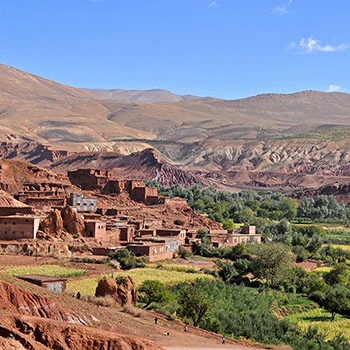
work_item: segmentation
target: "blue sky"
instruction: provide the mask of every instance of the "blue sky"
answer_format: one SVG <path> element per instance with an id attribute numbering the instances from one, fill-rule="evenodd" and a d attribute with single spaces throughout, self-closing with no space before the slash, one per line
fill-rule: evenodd
<path id="1" fill-rule="evenodd" d="M 188 94 L 234 99 L 264 93 L 289 93 L 305 90 L 337 91 L 350 92 L 350 28 L 349 24 L 350 0 L 110 0 L 0 0 L 0 62 L 37 75 L 74 87 L 140 89 L 164 88 L 180 94 Z"/>

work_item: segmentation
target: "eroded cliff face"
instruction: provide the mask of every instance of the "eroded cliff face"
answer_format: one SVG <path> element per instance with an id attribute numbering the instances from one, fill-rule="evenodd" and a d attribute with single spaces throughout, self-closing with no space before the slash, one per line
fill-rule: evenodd
<path id="1" fill-rule="evenodd" d="M 48 349 L 73 350 L 89 349 L 93 350 L 98 349 L 133 350 L 160 350 L 161 348 L 152 342 L 134 337 L 125 336 L 98 328 L 99 320 L 82 312 L 77 312 L 59 302 L 54 301 L 46 297 L 24 290 L 4 281 L 0 281 L 0 307 L 2 311 L 0 322 L 0 345 L 1 349 L 31 349 L 35 350 Z"/>

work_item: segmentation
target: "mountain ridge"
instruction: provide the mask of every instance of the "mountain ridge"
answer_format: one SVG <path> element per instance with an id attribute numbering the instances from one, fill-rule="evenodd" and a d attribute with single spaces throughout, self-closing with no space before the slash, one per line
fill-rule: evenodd
<path id="1" fill-rule="evenodd" d="M 236 184 L 238 180 L 231 174 L 243 171 L 250 177 L 244 183 L 262 183 L 254 179 L 253 173 L 276 173 L 281 180 L 288 173 L 323 177 L 323 186 L 326 177 L 349 176 L 348 163 L 350 152 L 348 144 L 350 125 L 350 95 L 345 93 L 327 93 L 310 90 L 291 94 L 262 94 L 238 100 L 224 100 L 212 98 L 203 98 L 174 102 L 135 102 L 123 101 L 113 98 L 107 99 L 87 91 L 67 86 L 0 64 L 0 141 L 16 144 L 31 142 L 47 146 L 40 150 L 21 153 L 17 156 L 49 167 L 54 161 L 81 152 L 114 152 L 127 156 L 153 147 L 170 166 L 194 173 L 202 173 L 206 180 L 221 172 L 226 181 Z"/>

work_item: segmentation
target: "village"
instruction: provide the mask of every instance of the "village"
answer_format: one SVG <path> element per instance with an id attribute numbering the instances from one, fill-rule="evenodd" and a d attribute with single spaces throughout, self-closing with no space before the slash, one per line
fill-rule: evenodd
<path id="1" fill-rule="evenodd" d="M 261 242 L 261 236 L 256 233 L 255 226 L 243 226 L 236 230 L 223 230 L 216 222 L 214 226 L 206 221 L 201 225 L 204 219 L 189 208 L 185 199 L 159 196 L 156 187 L 149 187 L 141 180 L 127 180 L 115 178 L 110 170 L 80 169 L 67 172 L 71 185 L 66 183 L 26 184 L 22 190 L 14 195 L 16 200 L 5 201 L 0 208 L 0 238 L 2 247 L 15 241 L 17 245 L 16 253 L 38 255 L 38 242 L 40 242 L 39 256 L 49 256 L 56 252 L 61 242 L 69 242 L 72 251 L 81 245 L 88 246 L 88 254 L 107 257 L 110 252 L 126 248 L 136 257 L 145 257 L 151 262 L 175 258 L 180 247 L 190 250 L 193 242 L 201 239 L 197 237 L 198 228 L 205 227 L 209 232 L 207 236 L 211 246 L 218 247 Z M 173 211 L 172 220 L 164 219 L 172 209 L 186 214 L 189 220 L 174 217 Z M 27 249 L 30 242 L 36 244 L 36 249 Z M 157 215 L 160 209 L 163 216 Z M 65 251 L 68 256 L 73 252 Z"/>

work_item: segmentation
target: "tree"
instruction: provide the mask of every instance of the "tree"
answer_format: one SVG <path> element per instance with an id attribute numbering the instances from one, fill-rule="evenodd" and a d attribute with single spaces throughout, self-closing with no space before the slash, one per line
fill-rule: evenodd
<path id="1" fill-rule="evenodd" d="M 260 245 L 255 258 L 252 263 L 251 268 L 254 276 L 265 281 L 265 284 L 269 287 L 276 287 L 277 283 L 279 279 L 283 278 L 283 273 L 291 267 L 291 263 L 294 259 L 293 255 L 285 245 L 278 243 L 273 243 L 271 244 L 264 244 Z"/>
<path id="2" fill-rule="evenodd" d="M 145 280 L 140 286 L 138 289 L 138 292 L 142 293 L 139 297 L 140 302 L 145 303 L 145 304 L 143 308 L 147 308 L 152 302 L 160 303 L 164 302 L 168 300 L 170 295 L 164 284 L 159 281 L 153 280 Z"/>
<path id="3" fill-rule="evenodd" d="M 346 263 L 339 263 L 330 271 L 324 275 L 324 279 L 327 284 L 330 285 L 340 284 L 345 285 L 349 284 L 350 280 L 350 269 Z"/>
<path id="4" fill-rule="evenodd" d="M 236 269 L 233 263 L 232 263 L 228 261 L 224 262 L 219 259 L 218 258 L 215 262 L 218 268 L 218 273 L 224 282 L 232 283 L 235 280 L 233 279 L 239 275 L 239 274 Z"/>
<path id="5" fill-rule="evenodd" d="M 178 302 L 180 306 L 180 314 L 184 317 L 186 317 L 192 320 L 194 326 L 197 326 L 206 314 L 210 306 L 210 304 L 206 297 L 204 293 L 193 285 L 187 284 L 182 287 L 179 295 Z"/>
<path id="6" fill-rule="evenodd" d="M 334 321 L 336 313 L 349 313 L 350 309 L 350 290 L 346 286 L 340 285 L 336 285 L 327 288 L 323 298 L 322 297 L 321 303 L 324 308 L 331 313 L 331 320 Z"/>

